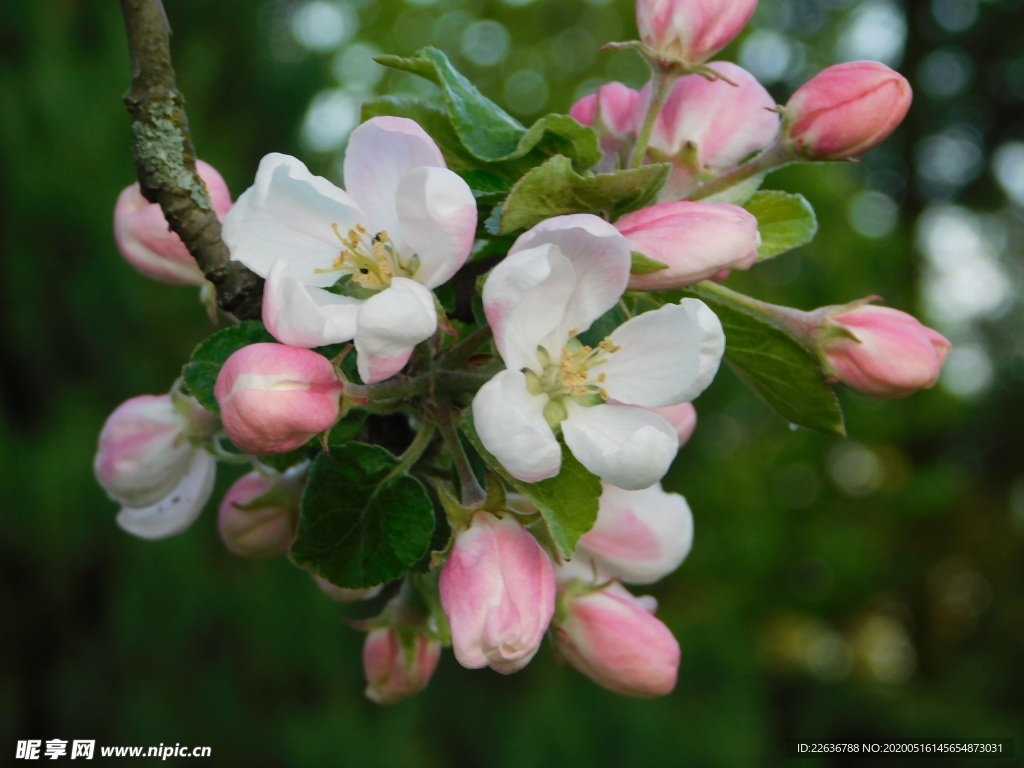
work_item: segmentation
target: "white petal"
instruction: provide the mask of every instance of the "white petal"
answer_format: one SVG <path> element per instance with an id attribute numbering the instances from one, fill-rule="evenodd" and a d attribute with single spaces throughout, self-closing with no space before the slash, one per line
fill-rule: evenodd
<path id="1" fill-rule="evenodd" d="M 512 476 L 526 482 L 535 482 L 557 475 L 561 465 L 561 449 L 542 412 L 548 399 L 545 395 L 535 396 L 527 392 L 525 375 L 515 370 L 507 370 L 498 374 L 482 386 L 474 398 L 472 408 L 474 424 L 484 446 Z"/>
<path id="2" fill-rule="evenodd" d="M 537 247 L 511 254 L 493 269 L 484 286 L 483 297 L 485 313 L 492 328 L 497 348 L 509 369 L 537 368 L 537 347 L 543 343 L 561 350 L 566 340 L 564 336 L 553 345 L 549 338 L 562 326 L 566 308 L 576 284 L 576 274 L 570 262 L 551 244 L 542 244 Z"/>
<path id="3" fill-rule="evenodd" d="M 666 473 L 678 450 L 678 440 L 674 429 L 660 416 L 641 408 L 608 404 L 586 407 L 566 399 L 568 417 L 561 424 L 565 442 L 578 460 L 594 474 L 623 489 L 638 490 L 658 482 Z"/>
<path id="4" fill-rule="evenodd" d="M 444 168 L 422 167 L 406 173 L 399 182 L 395 201 L 405 249 L 418 255 L 421 266 L 413 277 L 430 289 L 446 283 L 466 261 L 473 245 L 477 222 L 477 212 L 475 200 L 469 186 L 457 174 Z"/>
<path id="5" fill-rule="evenodd" d="M 358 312 L 358 325 L 355 336 L 355 346 L 358 353 L 358 372 L 365 383 L 374 383 L 393 376 L 406 364 L 416 344 L 430 337 L 436 329 L 437 317 L 433 294 L 427 288 L 408 278 L 394 278 L 390 287 L 366 300 Z"/>
<path id="6" fill-rule="evenodd" d="M 603 386 L 609 397 L 621 402 L 650 407 L 662 407 L 692 400 L 704 390 L 717 372 L 725 345 L 725 339 L 719 319 L 704 303 L 694 299 L 684 299 L 680 304 L 666 305 L 655 311 L 647 312 L 629 320 L 611 333 L 610 340 L 621 349 L 609 355 L 607 363 L 595 370 L 606 375 Z"/>
<path id="7" fill-rule="evenodd" d="M 586 330 L 594 321 L 617 303 L 628 285 L 631 262 L 631 252 L 627 240 L 611 224 L 591 214 L 574 214 L 547 219 L 520 236 L 510 251 L 509 255 L 547 243 L 555 245 L 572 264 L 576 275 L 576 285 L 567 305 L 560 333 L 575 329 L 579 332 Z"/>
<path id="8" fill-rule="evenodd" d="M 355 336 L 357 315 L 362 302 L 354 298 L 336 295 L 323 289 L 305 285 L 293 276 L 284 262 L 280 260 L 271 270 L 265 284 L 262 308 L 263 321 L 269 332 L 282 343 L 294 346 L 311 348 L 350 340 Z"/>
<path id="9" fill-rule="evenodd" d="M 148 507 L 138 508 L 123 507 L 116 518 L 119 526 L 127 532 L 144 539 L 161 539 L 183 532 L 196 520 L 212 493 L 216 468 L 216 460 L 204 450 L 197 449 L 188 469 L 177 486 L 164 498 Z"/>
<path id="10" fill-rule="evenodd" d="M 321 177 L 315 176 L 297 159 L 283 154 L 269 154 L 261 161 L 253 187 L 242 194 L 223 222 L 222 237 L 230 250 L 232 259 L 241 262 L 261 276 L 266 277 L 275 263 L 283 258 L 292 274 L 306 284 L 324 287 L 334 284 L 339 275 L 334 272 L 316 272 L 317 269 L 329 269 L 342 246 L 331 226 L 335 224 L 343 235 L 366 218 L 348 194 Z"/>
<path id="11" fill-rule="evenodd" d="M 403 243 L 404 239 L 396 211 L 396 197 L 401 178 L 410 171 L 423 166 L 446 168 L 442 154 L 433 141 L 419 125 L 410 119 L 395 117 L 376 117 L 362 124 L 352 132 L 346 152 L 343 171 L 345 187 L 367 215 L 372 235 L 386 230 L 394 243 Z"/>

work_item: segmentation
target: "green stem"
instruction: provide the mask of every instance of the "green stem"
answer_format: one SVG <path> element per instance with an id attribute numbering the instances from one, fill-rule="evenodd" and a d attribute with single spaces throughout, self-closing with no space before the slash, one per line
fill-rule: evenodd
<path id="1" fill-rule="evenodd" d="M 659 66 L 652 62 L 651 97 L 642 127 L 634 147 L 629 168 L 639 168 L 643 163 L 651 135 L 657 118 L 668 97 L 679 74 Z"/>
<path id="2" fill-rule="evenodd" d="M 685 199 L 692 200 L 701 200 L 717 194 L 749 179 L 793 163 L 799 159 L 788 146 L 784 145 L 782 141 L 778 140 L 758 155 L 746 162 L 704 183 Z"/>
<path id="3" fill-rule="evenodd" d="M 385 479 L 379 486 L 383 486 L 386 481 L 405 473 L 418 461 L 431 442 L 435 428 L 435 424 L 429 420 L 424 422 L 408 447 L 399 458 L 399 463 L 390 471 Z"/>
<path id="4" fill-rule="evenodd" d="M 443 366 L 452 369 L 460 368 L 478 349 L 482 345 L 492 338 L 493 333 L 490 325 L 485 324 L 466 337 L 457 344 L 444 352 L 440 357 L 438 362 Z"/>
<path id="5" fill-rule="evenodd" d="M 690 287 L 699 298 L 701 293 L 712 295 L 722 302 L 740 306 L 766 318 L 780 328 L 788 332 L 807 345 L 813 347 L 816 334 L 822 322 L 817 312 L 808 312 L 788 307 L 768 303 L 730 289 L 720 284 L 705 280 Z"/>
<path id="6" fill-rule="evenodd" d="M 461 492 L 461 502 L 463 506 L 470 509 L 478 506 L 486 500 L 487 494 L 478 481 L 470 463 L 457 431 L 453 416 L 453 410 L 450 403 L 440 402 L 437 409 L 437 424 L 451 453 L 453 464 L 458 475 Z"/>

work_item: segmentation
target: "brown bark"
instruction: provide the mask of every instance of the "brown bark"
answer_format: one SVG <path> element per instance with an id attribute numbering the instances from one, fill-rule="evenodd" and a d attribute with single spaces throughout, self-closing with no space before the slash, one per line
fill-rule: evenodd
<path id="1" fill-rule="evenodd" d="M 213 210 L 205 185 L 196 173 L 195 154 L 189 131 L 183 96 L 177 87 L 170 57 L 170 28 L 161 0 L 121 0 L 131 60 L 132 74 L 131 88 L 122 97 L 132 117 L 133 152 L 141 190 L 145 198 L 160 205 L 171 228 L 182 240 L 216 290 L 218 306 L 241 319 L 258 319 L 261 315 L 263 280 L 239 263 L 231 261 L 228 249 L 222 240 L 220 222 Z"/>

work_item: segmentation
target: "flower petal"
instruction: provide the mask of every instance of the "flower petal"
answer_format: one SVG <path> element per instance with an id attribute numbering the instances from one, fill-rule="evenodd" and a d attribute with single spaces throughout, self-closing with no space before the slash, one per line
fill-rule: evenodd
<path id="1" fill-rule="evenodd" d="M 631 262 L 631 252 L 627 241 L 611 224 L 591 214 L 574 214 L 550 218 L 538 224 L 519 237 L 510 251 L 510 255 L 548 243 L 555 245 L 572 264 L 576 274 L 576 284 L 565 311 L 563 321 L 555 335 L 562 336 L 570 330 L 584 331 L 599 317 L 616 304 L 628 285 Z"/>
<path id="2" fill-rule="evenodd" d="M 358 355 L 358 372 L 365 383 L 374 383 L 393 376 L 406 364 L 416 344 L 430 337 L 437 328 L 437 316 L 433 294 L 417 282 L 407 278 L 394 278 L 390 287 L 366 300 L 359 309 L 355 345 Z"/>
<path id="3" fill-rule="evenodd" d="M 624 403 L 652 407 L 662 407 L 692 400 L 704 390 L 717 372 L 725 345 L 725 337 L 718 317 L 702 302 L 696 299 L 685 299 L 679 304 L 671 304 L 633 318 L 611 333 L 610 340 L 620 349 L 609 355 L 607 364 L 599 369 L 606 377 L 603 386 L 609 397 Z"/>
<path id="4" fill-rule="evenodd" d="M 405 118 L 387 116 L 374 118 L 357 127 L 351 134 L 345 156 L 343 173 L 346 189 L 367 214 L 371 235 L 386 230 L 394 243 L 405 242 L 396 210 L 396 200 L 399 184 L 403 176 L 411 170 L 424 166 L 446 168 L 444 158 L 434 142 L 418 124 Z"/>
<path id="5" fill-rule="evenodd" d="M 204 450 L 197 449 L 189 466 L 176 487 L 164 498 L 149 506 L 140 508 L 123 507 L 116 518 L 119 526 L 127 532 L 144 539 L 161 539 L 183 532 L 196 520 L 212 493 L 216 468 L 216 460 Z"/>
<path id="6" fill-rule="evenodd" d="M 351 340 L 355 336 L 357 315 L 362 302 L 354 298 L 336 295 L 323 289 L 306 285 L 294 277 L 285 260 L 279 260 L 271 269 L 265 284 L 262 311 L 263 322 L 271 334 L 284 344 L 309 348 Z"/>
<path id="7" fill-rule="evenodd" d="M 480 388 L 473 400 L 472 410 L 475 427 L 485 448 L 494 456 L 511 475 L 526 482 L 535 482 L 557 475 L 561 464 L 561 449 L 543 414 L 547 396 L 534 396 L 527 391 L 525 375 L 518 370 L 507 370 L 497 374 Z"/>
<path id="8" fill-rule="evenodd" d="M 444 168 L 422 167 L 406 173 L 398 183 L 395 202 L 405 247 L 418 255 L 420 266 L 413 278 L 431 289 L 448 281 L 465 262 L 473 245 L 477 222 L 477 212 L 475 200 L 469 186 L 457 174 Z"/>
<path id="9" fill-rule="evenodd" d="M 319 272 L 315 270 L 330 268 L 341 247 L 332 225 L 344 234 L 366 218 L 351 196 L 322 177 L 314 176 L 298 159 L 277 153 L 266 155 L 260 163 L 253 186 L 244 192 L 224 220 L 222 235 L 231 252 L 231 257 L 263 277 L 267 277 L 276 262 L 283 259 L 292 275 L 306 284 L 322 287 L 331 286 L 338 278 L 337 272 Z"/>
<path id="10" fill-rule="evenodd" d="M 492 328 L 497 348 L 509 369 L 537 368 L 537 349 L 563 322 L 565 311 L 576 283 L 576 274 L 570 262 L 552 244 L 542 244 L 536 247 L 511 254 L 493 269 L 484 286 L 483 299 L 485 313 Z M 559 341 L 563 344 L 567 340 L 563 337 Z"/>
<path id="11" fill-rule="evenodd" d="M 628 490 L 639 490 L 658 482 L 666 473 L 678 450 L 678 440 L 675 430 L 660 416 L 642 408 L 606 404 L 586 407 L 566 398 L 567 417 L 561 424 L 565 441 L 574 455 L 588 470 L 616 486 Z"/>

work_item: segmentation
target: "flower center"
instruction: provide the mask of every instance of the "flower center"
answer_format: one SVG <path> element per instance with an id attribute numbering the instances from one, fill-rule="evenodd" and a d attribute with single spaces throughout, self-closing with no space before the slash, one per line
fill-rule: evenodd
<path id="1" fill-rule="evenodd" d="M 593 371 L 608 362 L 608 356 L 621 349 L 608 338 L 603 339 L 596 347 L 588 346 L 578 341 L 575 328 L 570 333 L 559 360 L 553 360 L 549 352 L 543 347 L 538 348 L 537 355 L 541 370 L 540 374 L 527 368 L 526 373 L 528 390 L 534 395 L 547 394 L 549 402 L 545 409 L 545 415 L 549 422 L 560 423 L 565 417 L 564 398 L 571 398 L 580 405 L 591 406 L 606 402 L 609 397 L 603 386 L 607 374 Z"/>
<path id="2" fill-rule="evenodd" d="M 357 292 L 376 293 L 390 287 L 393 277 L 408 277 L 414 274 L 420 265 L 416 254 L 405 260 L 385 229 L 370 237 L 368 230 L 360 224 L 349 230 L 347 235 L 342 235 L 337 224 L 332 224 L 332 230 L 343 246 L 329 269 L 316 269 L 317 273 L 345 272 L 333 288 L 346 294 Z"/>

